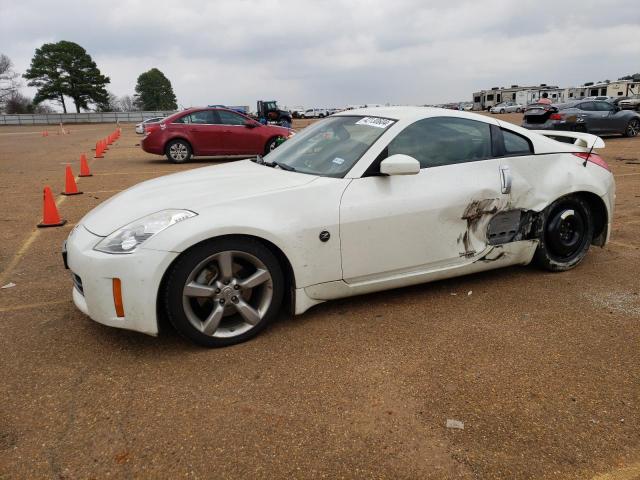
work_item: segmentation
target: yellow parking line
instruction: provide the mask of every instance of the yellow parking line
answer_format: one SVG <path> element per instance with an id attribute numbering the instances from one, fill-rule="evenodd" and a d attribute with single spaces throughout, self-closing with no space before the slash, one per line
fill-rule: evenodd
<path id="1" fill-rule="evenodd" d="M 636 463 L 636 464 L 606 473 L 597 475 L 591 478 L 593 480 L 638 480 L 640 477 L 640 463 Z"/>
<path id="2" fill-rule="evenodd" d="M 38 237 L 42 229 L 35 228 L 23 243 L 21 247 L 11 260 L 5 269 L 0 274 L 0 284 L 4 284 L 9 276 L 28 251 L 29 248 Z M 59 195 L 55 202 L 57 208 L 66 200 L 66 196 Z M 79 177 L 75 177 L 75 181 L 79 182 Z M 68 224 L 64 226 L 68 226 Z"/>
<path id="3" fill-rule="evenodd" d="M 35 303 L 9 307 L 0 307 L 0 313 L 10 312 L 22 310 L 29 309 L 44 307 L 68 303 L 71 301 L 69 300 L 59 300 L 57 301 L 45 302 Z"/>
<path id="4" fill-rule="evenodd" d="M 11 260 L 5 269 L 0 275 L 0 284 L 4 284 L 8 277 L 13 271 L 13 270 L 26 253 L 28 249 L 38 236 L 41 231 L 37 229 L 33 231 L 29 236 L 18 251 Z"/>

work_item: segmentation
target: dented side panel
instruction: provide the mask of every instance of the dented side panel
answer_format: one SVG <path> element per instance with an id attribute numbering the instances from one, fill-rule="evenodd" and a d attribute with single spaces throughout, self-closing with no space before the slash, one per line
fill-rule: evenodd
<path id="1" fill-rule="evenodd" d="M 488 160 L 423 169 L 416 175 L 385 177 L 367 177 L 353 180 L 343 195 L 340 214 L 343 278 L 350 283 L 391 276 L 401 272 L 417 270 L 421 271 L 464 264 L 471 258 L 481 255 L 487 247 L 487 225 L 493 215 L 507 206 L 508 196 L 501 193 L 499 159 Z"/>

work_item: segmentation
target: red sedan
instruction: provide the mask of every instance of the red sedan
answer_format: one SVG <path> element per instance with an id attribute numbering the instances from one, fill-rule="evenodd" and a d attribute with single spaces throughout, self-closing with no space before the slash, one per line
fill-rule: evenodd
<path id="1" fill-rule="evenodd" d="M 280 139 L 289 137 L 292 133 L 290 129 L 278 126 L 264 125 L 248 117 L 224 108 L 191 108 L 172 115 L 158 123 L 147 126 L 141 144 L 143 150 L 151 154 L 165 155 L 170 162 L 181 163 L 189 161 L 192 156 L 245 155 L 263 155 L 274 149 Z"/>

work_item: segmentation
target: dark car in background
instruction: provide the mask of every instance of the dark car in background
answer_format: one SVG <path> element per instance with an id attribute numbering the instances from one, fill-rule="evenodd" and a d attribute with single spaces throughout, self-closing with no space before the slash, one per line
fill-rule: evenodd
<path id="1" fill-rule="evenodd" d="M 183 163 L 189 161 L 192 156 L 263 155 L 274 149 L 279 143 L 293 134 L 291 129 L 273 125 L 264 125 L 257 121 L 230 109 L 213 107 L 214 108 L 191 108 L 170 116 L 157 123 L 149 124 L 145 129 L 145 135 L 141 142 L 141 147 L 145 152 L 166 156 L 168 160 L 174 163 Z"/>
<path id="2" fill-rule="evenodd" d="M 545 105 L 539 104 L 529 106 L 525 111 L 522 126 L 527 129 L 540 130 L 554 130 L 579 131 L 597 134 L 621 134 L 628 137 L 633 137 L 640 133 L 640 114 L 630 110 L 623 110 L 609 101 L 587 100 L 581 100 L 567 103 Z"/>

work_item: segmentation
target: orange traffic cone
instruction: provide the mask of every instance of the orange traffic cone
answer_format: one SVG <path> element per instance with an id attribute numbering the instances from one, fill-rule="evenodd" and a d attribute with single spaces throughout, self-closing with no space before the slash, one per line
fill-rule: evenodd
<path id="1" fill-rule="evenodd" d="M 102 149 L 102 146 L 100 141 L 96 142 L 95 153 L 95 157 L 93 158 L 104 158 L 104 153 Z"/>
<path id="2" fill-rule="evenodd" d="M 66 169 L 65 190 L 62 194 L 65 195 L 74 195 L 81 194 L 84 192 L 79 191 L 70 165 L 67 165 Z"/>
<path id="3" fill-rule="evenodd" d="M 37 225 L 38 228 L 53 227 L 65 225 L 66 220 L 60 218 L 51 190 L 49 186 L 44 186 L 43 205 L 43 217 L 42 222 Z"/>
<path id="4" fill-rule="evenodd" d="M 87 160 L 86 155 L 83 153 L 80 158 L 80 172 L 79 177 L 88 177 L 92 176 L 91 172 L 90 171 Z"/>
<path id="5" fill-rule="evenodd" d="M 106 139 L 103 139 L 102 142 L 103 146 L 103 150 L 106 151 L 110 148 L 108 148 L 108 143 Z"/>
<path id="6" fill-rule="evenodd" d="M 43 130 L 42 133 L 42 137 L 44 137 L 48 136 L 48 134 L 47 130 Z"/>
<path id="7" fill-rule="evenodd" d="M 113 139 L 111 134 L 107 136 L 107 145 L 111 145 L 113 143 Z"/>

